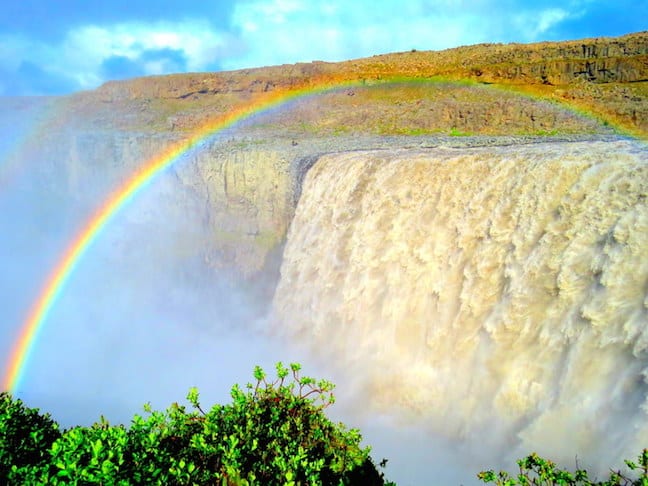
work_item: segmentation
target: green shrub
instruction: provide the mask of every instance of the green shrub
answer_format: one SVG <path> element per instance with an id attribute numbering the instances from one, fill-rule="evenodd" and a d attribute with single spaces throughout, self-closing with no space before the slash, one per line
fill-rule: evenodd
<path id="1" fill-rule="evenodd" d="M 602 481 L 590 480 L 587 470 L 578 469 L 573 473 L 558 468 L 552 461 L 544 459 L 534 453 L 518 461 L 519 472 L 516 476 L 504 471 L 496 473 L 492 470 L 481 472 L 476 476 L 485 483 L 493 482 L 498 486 L 528 486 L 532 485 L 561 486 L 648 486 L 648 449 L 644 449 L 638 457 L 638 462 L 626 460 L 626 464 L 630 470 L 639 474 L 636 478 L 629 477 L 619 471 L 612 471 L 607 480 Z"/>
<path id="2" fill-rule="evenodd" d="M 147 417 L 136 415 L 128 428 L 121 425 L 113 426 L 103 419 L 89 427 L 74 427 L 60 434 L 54 425 L 56 435 L 27 447 L 18 439 L 2 443 L 5 468 L 3 476 L 8 484 L 103 484 L 107 485 L 150 484 L 163 485 L 244 484 L 349 484 L 380 485 L 387 484 L 369 456 L 370 448 L 360 446 L 361 437 L 358 431 L 330 421 L 322 411 L 334 402 L 331 382 L 299 376 L 300 366 L 292 363 L 288 369 L 278 362 L 276 379 L 268 382 L 264 371 L 258 367 L 254 371 L 256 382 L 243 390 L 236 384 L 232 389 L 232 404 L 216 405 L 206 412 L 201 408 L 197 389 L 191 389 L 187 397 L 192 409 L 174 404 L 162 413 L 145 406 Z M 22 427 L 16 436 L 33 434 L 30 424 L 36 423 L 35 431 L 43 428 L 38 421 L 27 422 L 14 413 L 5 420 L 5 428 Z M 9 408 L 21 404 L 6 397 Z M 18 452 L 25 457 L 20 461 L 16 460 Z M 47 424 L 52 424 L 48 417 L 41 417 Z"/>
<path id="3" fill-rule="evenodd" d="M 21 400 L 14 400 L 8 393 L 2 392 L 0 396 L 0 483 L 13 481 L 16 471 L 29 465 L 38 466 L 49 461 L 48 450 L 54 442 L 61 435 L 57 424 L 50 418 L 49 414 L 41 415 L 38 409 L 25 407 Z"/>
<path id="4" fill-rule="evenodd" d="M 129 427 L 109 424 L 103 417 L 90 427 L 74 427 L 61 433 L 58 426 L 48 415 L 26 407 L 6 393 L 0 394 L 0 484 L 17 485 L 60 484 L 91 485 L 245 485 L 252 484 L 275 485 L 389 485 L 370 457 L 370 447 L 360 447 L 361 437 L 358 431 L 330 421 L 324 414 L 324 409 L 334 403 L 333 386 L 330 382 L 300 376 L 300 365 L 292 364 L 287 368 L 278 362 L 275 379 L 269 381 L 260 366 L 254 369 L 255 382 L 242 389 L 237 384 L 231 389 L 232 404 L 214 406 L 208 411 L 202 410 L 197 389 L 191 389 L 187 397 L 191 409 L 174 403 L 165 411 L 153 411 L 149 405 L 145 406 L 146 416 L 135 415 Z M 482 471 L 477 476 L 481 481 L 502 486 L 535 485 L 594 486 L 648 486 L 648 449 L 644 449 L 636 462 L 625 461 L 634 479 L 618 471 L 602 482 L 591 481 L 586 470 L 571 472 L 558 469 L 554 463 L 533 454 L 519 461 L 519 474 L 513 475 L 506 472 Z"/>

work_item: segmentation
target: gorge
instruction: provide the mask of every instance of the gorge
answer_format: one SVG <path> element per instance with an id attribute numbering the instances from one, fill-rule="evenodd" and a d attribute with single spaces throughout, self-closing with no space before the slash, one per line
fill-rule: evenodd
<path id="1" fill-rule="evenodd" d="M 248 378 L 253 365 L 300 359 L 338 383 L 341 420 L 363 428 L 385 421 L 392 445 L 368 443 L 391 461 L 386 473 L 401 484 L 415 483 L 431 464 L 455 464 L 459 474 L 447 480 L 468 485 L 480 467 L 510 466 L 516 457 L 534 450 L 572 466 L 575 460 L 601 472 L 645 447 L 648 433 L 648 155 L 644 142 L 628 137 L 614 125 L 622 118 L 637 131 L 645 130 L 645 77 L 639 67 L 645 55 L 645 32 L 627 41 L 627 53 L 617 47 L 577 53 L 565 47 L 561 56 L 606 56 L 597 63 L 612 67 L 611 56 L 630 81 L 609 87 L 610 79 L 566 81 L 577 62 L 556 62 L 560 76 L 538 67 L 502 70 L 501 60 L 479 74 L 508 79 L 536 72 L 571 94 L 598 89 L 620 101 L 612 124 L 551 100 L 488 84 L 444 79 L 347 84 L 304 96 L 250 116 L 202 141 L 159 175 L 115 217 L 76 268 L 46 322 L 19 395 L 50 411 L 65 424 L 95 421 L 101 412 L 113 421 L 127 421 L 147 400 L 165 406 L 197 384 L 207 400 L 226 400 L 229 385 Z M 2 353 L 8 354 L 15 333 L 51 269 L 97 208 L 145 162 L 196 129 L 205 117 L 244 102 L 264 83 L 246 86 L 246 78 L 264 79 L 263 73 L 238 73 L 202 91 L 191 86 L 198 79 L 165 77 L 117 83 L 66 98 L 13 102 L 2 113 L 4 140 L 23 141 L 3 148 L 0 185 L 3 275 Z M 422 459 L 419 471 L 407 464 L 407 455 Z M 334 71 L 333 66 L 315 64 L 300 69 Z M 508 55 L 505 48 L 485 48 L 493 56 Z M 622 106 L 625 94 L 639 100 Z"/>

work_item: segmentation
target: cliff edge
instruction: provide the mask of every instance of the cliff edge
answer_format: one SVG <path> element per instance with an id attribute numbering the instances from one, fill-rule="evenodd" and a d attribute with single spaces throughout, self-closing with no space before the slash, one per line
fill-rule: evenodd
<path id="1" fill-rule="evenodd" d="M 80 95 L 76 98 L 77 104 L 121 105 L 126 110 L 151 111 L 168 118 L 173 111 L 176 117 L 175 127 L 191 130 L 205 118 L 249 101 L 250 97 L 263 93 L 338 85 L 347 82 L 370 84 L 397 79 L 431 79 L 468 82 L 473 84 L 502 88 L 506 91 L 517 92 L 582 110 L 637 136 L 646 137 L 648 133 L 648 31 L 611 38 L 600 38 L 527 44 L 481 44 L 438 51 L 415 51 L 380 55 L 337 63 L 313 62 L 225 72 L 166 75 L 108 82 L 93 92 Z M 354 101 L 359 104 L 372 100 L 359 96 Z M 402 93 L 404 102 L 415 96 Z"/>

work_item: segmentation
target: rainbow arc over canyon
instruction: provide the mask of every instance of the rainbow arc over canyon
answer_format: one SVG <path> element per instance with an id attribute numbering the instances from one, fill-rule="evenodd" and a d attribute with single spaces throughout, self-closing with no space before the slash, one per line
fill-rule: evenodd
<path id="1" fill-rule="evenodd" d="M 362 81 L 354 80 L 335 81 L 330 79 L 322 80 L 311 79 L 308 83 L 286 89 L 260 93 L 232 111 L 218 115 L 195 131 L 191 136 L 173 145 L 154 157 L 148 160 L 104 202 L 73 239 L 47 278 L 37 298 L 20 328 L 7 360 L 2 388 L 16 395 L 25 376 L 29 362 L 38 341 L 39 334 L 47 320 L 50 312 L 85 253 L 117 213 L 125 207 L 159 174 L 182 158 L 186 154 L 223 130 L 254 115 L 279 107 L 293 100 L 352 87 L 363 86 Z M 408 82 L 433 82 L 439 79 L 393 77 L 381 79 L 380 84 Z"/>
<path id="2" fill-rule="evenodd" d="M 192 136 L 173 145 L 144 163 L 122 186 L 117 188 L 92 216 L 71 242 L 48 277 L 19 331 L 8 358 L 2 388 L 16 394 L 24 376 L 40 332 L 47 320 L 48 315 L 83 256 L 115 215 L 147 187 L 154 178 L 202 143 L 224 130 L 252 116 L 278 107 L 294 100 L 359 85 L 358 81 L 345 81 L 336 83 L 329 82 L 297 87 L 258 94 L 243 105 L 210 120 L 194 132 Z"/>

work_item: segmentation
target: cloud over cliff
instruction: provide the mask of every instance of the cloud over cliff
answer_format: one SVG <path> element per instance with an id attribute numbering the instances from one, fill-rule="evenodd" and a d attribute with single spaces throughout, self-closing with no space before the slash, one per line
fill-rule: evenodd
<path id="1" fill-rule="evenodd" d="M 233 69 L 316 60 L 336 61 L 394 51 L 439 49 L 481 42 L 526 42 L 624 34 L 644 28 L 642 21 L 648 14 L 648 6 L 625 0 L 615 3 L 614 9 L 601 0 L 561 2 L 544 0 L 531 4 L 515 0 L 506 1 L 420 0 L 406 3 L 389 1 L 377 3 L 366 0 L 355 2 L 331 1 L 324 4 L 299 0 L 242 0 L 211 3 L 161 2 L 111 2 L 110 7 L 93 6 L 74 0 L 55 7 L 43 0 L 33 0 L 5 6 L 0 14 L 0 94 L 53 94 L 93 88 L 110 79 L 177 72 Z"/>

